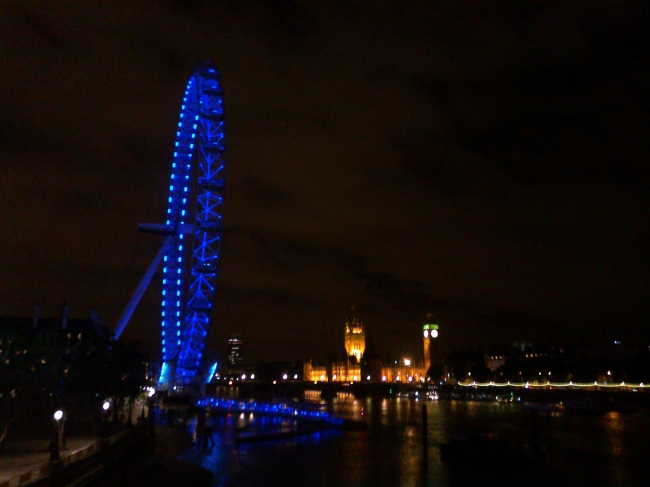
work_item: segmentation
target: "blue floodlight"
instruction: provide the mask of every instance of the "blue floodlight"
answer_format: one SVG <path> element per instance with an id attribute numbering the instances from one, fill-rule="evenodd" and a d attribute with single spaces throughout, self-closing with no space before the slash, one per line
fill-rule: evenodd
<path id="1" fill-rule="evenodd" d="M 216 362 L 210 367 L 209 372 L 206 381 L 206 383 L 212 382 L 211 381 L 215 374 L 218 367 L 218 363 Z"/>

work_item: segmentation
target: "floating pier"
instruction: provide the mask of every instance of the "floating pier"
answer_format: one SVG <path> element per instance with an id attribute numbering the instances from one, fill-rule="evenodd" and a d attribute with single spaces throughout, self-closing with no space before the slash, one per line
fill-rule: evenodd
<path id="1" fill-rule="evenodd" d="M 236 438 L 236 442 L 249 442 L 279 439 L 307 435 L 328 429 L 347 430 L 367 430 L 367 423 L 338 417 L 324 411 L 311 409 L 305 406 L 298 406 L 285 403 L 266 403 L 254 401 L 238 401 L 233 399 L 211 398 L 197 400 L 197 407 L 207 410 L 213 409 L 235 413 L 252 413 L 297 420 L 310 426 L 289 431 L 260 433 L 253 435 L 241 435 Z"/>

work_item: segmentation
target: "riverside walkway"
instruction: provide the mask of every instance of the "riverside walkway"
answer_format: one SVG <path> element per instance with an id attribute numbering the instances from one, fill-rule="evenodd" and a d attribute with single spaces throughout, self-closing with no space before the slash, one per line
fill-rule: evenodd
<path id="1" fill-rule="evenodd" d="M 20 487 L 28 485 L 50 474 L 54 465 L 49 461 L 50 456 L 49 447 L 51 438 L 7 439 L 0 443 L 0 487 Z M 85 458 L 99 451 L 99 437 L 85 437 L 66 440 L 66 449 L 60 450 L 60 458 L 63 465 L 67 465 Z"/>
<path id="2" fill-rule="evenodd" d="M 59 461 L 51 461 L 49 447 L 51 438 L 21 438 L 5 440 L 0 445 L 0 487 L 25 487 L 29 485 L 54 485 L 58 486 L 75 485 L 84 480 L 92 479 L 110 465 L 117 464 L 130 457 L 147 454 L 147 445 L 153 445 L 153 426 L 148 419 L 132 426 L 121 424 L 112 425 L 110 433 L 105 437 L 80 437 L 67 439 L 65 448 L 59 451 Z"/>

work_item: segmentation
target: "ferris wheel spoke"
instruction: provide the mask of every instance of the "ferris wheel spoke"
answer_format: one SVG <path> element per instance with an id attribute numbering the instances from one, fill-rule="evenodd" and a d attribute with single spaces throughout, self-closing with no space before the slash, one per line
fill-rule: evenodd
<path id="1" fill-rule="evenodd" d="M 151 229 L 174 237 L 174 241 L 164 258 L 161 323 L 163 370 L 168 372 L 167 376 L 161 373 L 161 382 L 175 382 L 178 386 L 192 383 L 201 365 L 201 358 L 211 319 L 214 305 L 221 239 L 225 164 L 223 154 L 225 150 L 225 133 L 222 91 L 217 70 L 210 64 L 203 64 L 195 69 L 187 84 L 180 112 L 173 156 L 166 224 Z"/>

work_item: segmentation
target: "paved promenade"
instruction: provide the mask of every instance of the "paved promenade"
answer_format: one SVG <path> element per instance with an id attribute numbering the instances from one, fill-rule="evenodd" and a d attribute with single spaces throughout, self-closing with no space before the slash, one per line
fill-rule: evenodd
<path id="1" fill-rule="evenodd" d="M 48 474 L 51 466 L 49 446 L 53 436 L 31 437 L 17 437 L 10 434 L 0 444 L 0 487 L 14 487 L 25 486 Z M 65 436 L 66 444 L 59 454 L 60 459 L 64 465 L 75 462 L 95 453 L 99 450 L 99 436 Z M 140 416 L 142 412 L 143 406 L 139 404 L 133 408 L 133 418 Z M 120 426 L 111 424 L 112 434 L 116 434 L 126 426 L 123 422 Z"/>
<path id="2" fill-rule="evenodd" d="M 0 487 L 25 485 L 39 478 L 41 474 L 48 471 L 50 454 L 48 448 L 51 438 L 28 438 L 16 439 L 6 438 L 0 445 Z M 65 462 L 79 457 L 88 450 L 90 446 L 97 443 L 98 437 L 67 438 L 66 448 L 60 451 L 60 459 Z M 31 472 L 30 476 L 26 475 Z"/>

